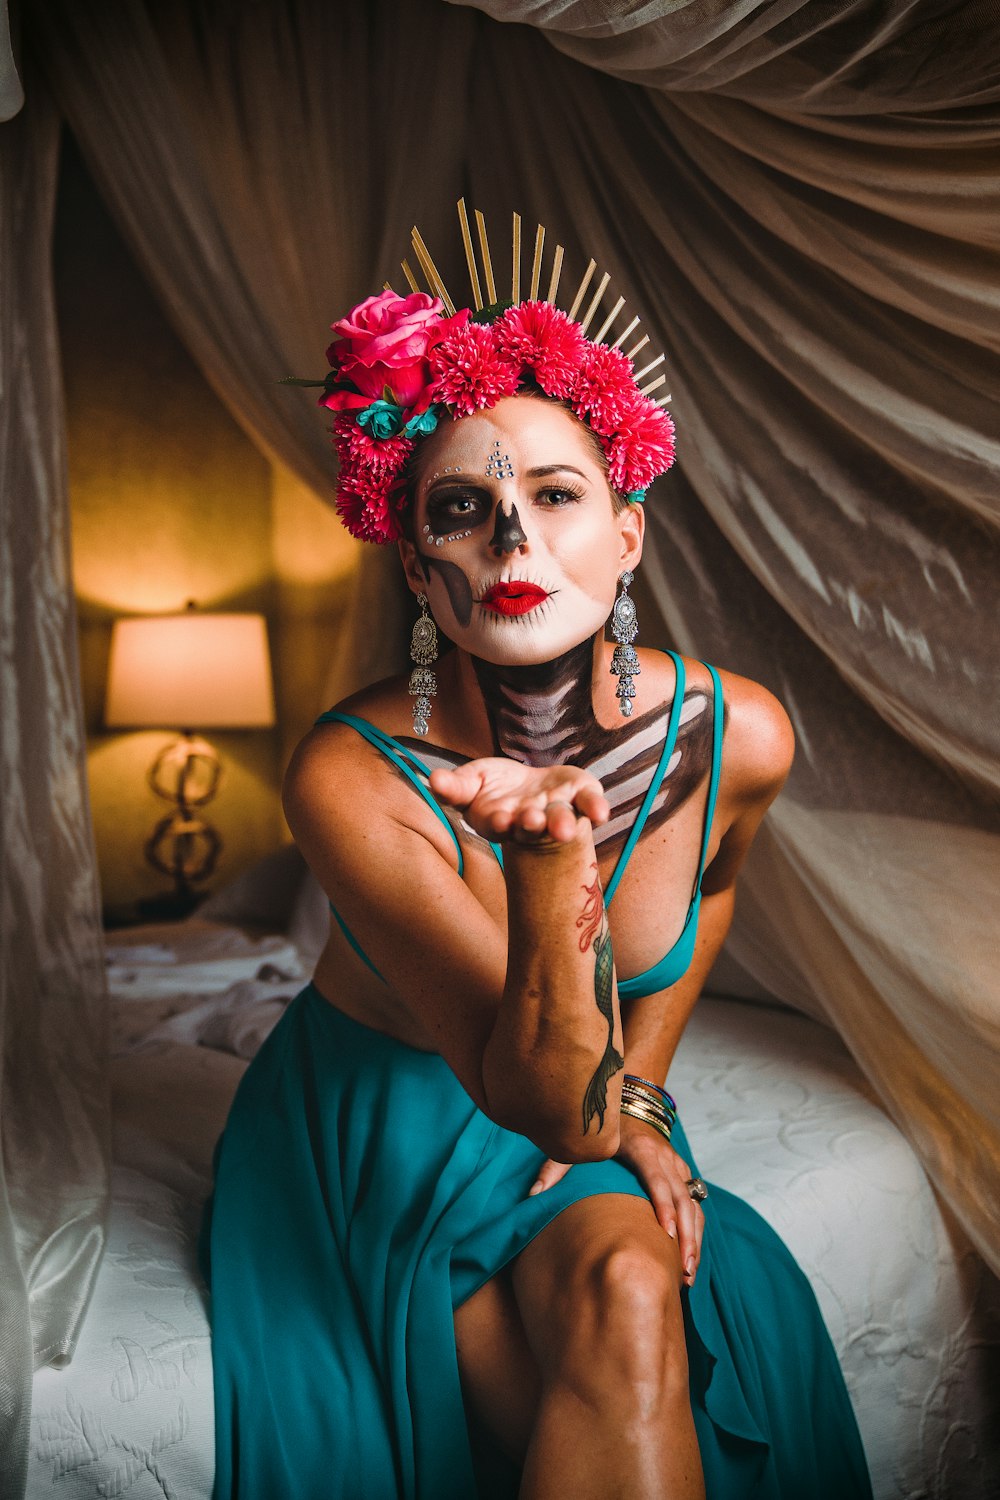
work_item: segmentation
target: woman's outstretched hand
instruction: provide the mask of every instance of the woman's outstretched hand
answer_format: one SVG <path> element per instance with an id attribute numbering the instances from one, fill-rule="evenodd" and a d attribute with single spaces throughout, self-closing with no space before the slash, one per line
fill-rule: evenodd
<path id="1" fill-rule="evenodd" d="M 475 759 L 454 770 L 433 770 L 430 780 L 431 790 L 442 801 L 461 809 L 467 822 L 480 835 L 495 842 L 508 838 L 530 844 L 548 839 L 558 843 L 571 843 L 578 834 L 581 818 L 599 826 L 610 818 L 610 807 L 599 781 L 587 772 L 571 766 L 531 767 L 512 760 L 500 757 Z"/>
<path id="2" fill-rule="evenodd" d="M 693 1285 L 699 1261 L 705 1220 L 701 1205 L 690 1198 L 686 1183 L 693 1177 L 690 1168 L 661 1136 L 645 1123 L 625 1115 L 621 1116 L 621 1144 L 615 1158 L 631 1165 L 648 1193 L 658 1220 L 667 1234 L 678 1242 L 685 1285 Z M 544 1162 L 537 1181 L 529 1195 L 544 1191 L 558 1183 L 570 1169 L 570 1165 L 549 1159 Z"/>

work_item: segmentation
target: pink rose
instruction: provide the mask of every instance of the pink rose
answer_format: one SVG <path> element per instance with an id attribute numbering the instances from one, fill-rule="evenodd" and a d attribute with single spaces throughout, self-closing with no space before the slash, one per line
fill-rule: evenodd
<path id="1" fill-rule="evenodd" d="M 426 357 L 428 344 L 443 311 L 441 300 L 422 293 L 413 293 L 403 298 L 387 290 L 362 302 L 343 319 L 333 324 L 332 331 L 341 337 L 327 350 L 330 363 L 365 396 L 374 400 L 382 398 L 385 387 L 390 387 L 395 403 L 404 408 L 414 407 L 432 379 Z"/>

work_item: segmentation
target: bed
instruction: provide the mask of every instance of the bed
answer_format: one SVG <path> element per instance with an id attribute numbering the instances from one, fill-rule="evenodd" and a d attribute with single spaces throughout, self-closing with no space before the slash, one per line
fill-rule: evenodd
<path id="1" fill-rule="evenodd" d="M 194 1251 L 201 1206 L 210 1184 L 212 1150 L 245 1063 L 307 976 L 326 918 L 320 894 L 287 854 L 258 879 L 204 908 L 197 920 L 109 935 L 108 953 L 113 1025 L 113 1195 L 107 1249 L 75 1357 L 66 1368 L 39 1370 L 34 1381 L 28 1500 L 68 1500 L 126 1495 L 132 1500 L 208 1500 L 213 1477 L 213 1414 L 209 1325 Z M 992 1500 L 1000 1491 L 1000 1288 L 937 1200 L 908 1144 L 881 1110 L 837 1036 L 814 1020 L 780 1006 L 712 995 L 699 1002 L 670 1075 L 704 1176 L 746 1197 L 779 1231 L 812 1281 L 843 1366 L 871 1467 L 877 1500 Z M 268 890 L 283 891 L 282 931 L 259 936 Z"/>

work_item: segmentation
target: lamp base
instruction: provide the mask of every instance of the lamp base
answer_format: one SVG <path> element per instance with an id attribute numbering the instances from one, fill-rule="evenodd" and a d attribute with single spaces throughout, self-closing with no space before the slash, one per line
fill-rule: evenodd
<path id="1" fill-rule="evenodd" d="M 152 920 L 177 920 L 192 913 L 209 893 L 194 890 L 193 883 L 206 880 L 213 871 L 222 846 L 221 837 L 212 825 L 197 815 L 196 811 L 214 798 L 221 776 L 221 766 L 215 750 L 205 741 L 188 732 L 161 751 L 150 768 L 147 779 L 158 796 L 171 803 L 174 810 L 157 823 L 144 848 L 147 861 L 161 873 L 173 877 L 174 890 L 138 902 L 139 916 Z M 173 780 L 163 780 L 168 772 Z"/>
<path id="2" fill-rule="evenodd" d="M 142 920 L 151 922 L 180 920 L 192 914 L 204 901 L 209 893 L 189 889 L 171 891 L 152 897 L 141 899 L 137 902 L 137 911 Z"/>

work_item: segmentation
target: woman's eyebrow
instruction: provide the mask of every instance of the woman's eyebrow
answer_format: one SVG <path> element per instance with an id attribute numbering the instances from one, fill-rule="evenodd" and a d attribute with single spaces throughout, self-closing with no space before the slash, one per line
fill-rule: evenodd
<path id="1" fill-rule="evenodd" d="M 449 473 L 443 473 L 436 476 L 428 485 L 427 494 L 431 493 L 435 489 L 444 486 L 467 483 L 477 483 L 482 484 L 486 482 L 485 477 L 472 471 L 460 470 L 454 470 Z"/>
<path id="2" fill-rule="evenodd" d="M 569 464 L 555 464 L 537 467 L 527 470 L 527 477 L 532 478 L 543 477 L 562 472 L 570 472 L 584 479 L 588 478 L 584 472 Z"/>

